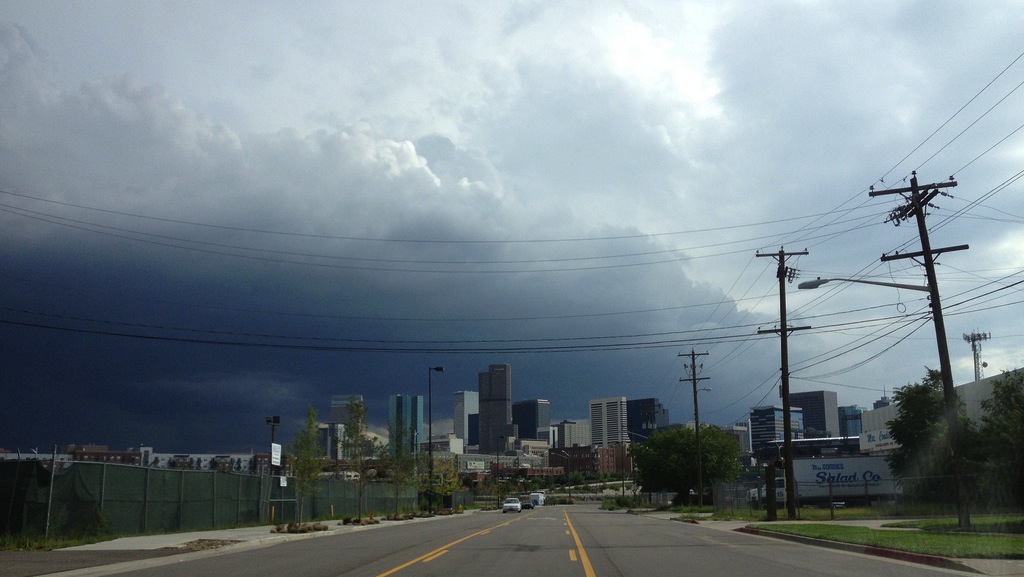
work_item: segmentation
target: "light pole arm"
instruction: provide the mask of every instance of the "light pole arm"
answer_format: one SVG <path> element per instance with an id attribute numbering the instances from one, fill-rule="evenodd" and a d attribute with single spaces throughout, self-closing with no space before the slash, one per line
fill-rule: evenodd
<path id="1" fill-rule="evenodd" d="M 927 286 L 914 285 L 854 279 L 838 278 L 832 278 L 826 279 L 818 278 L 818 279 L 802 282 L 798 284 L 798 289 L 815 289 L 831 281 L 864 284 L 895 288 L 925 292 L 929 292 L 930 288 Z"/>

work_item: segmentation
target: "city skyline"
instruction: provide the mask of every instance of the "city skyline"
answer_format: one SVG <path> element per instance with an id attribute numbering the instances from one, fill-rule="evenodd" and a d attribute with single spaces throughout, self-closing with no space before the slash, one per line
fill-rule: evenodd
<path id="1" fill-rule="evenodd" d="M 322 2 L 239 10 L 237 5 L 36 0 L 6 3 L 0 21 L 0 324 L 1 446 L 12 449 L 78 442 L 245 451 L 270 438 L 265 416 L 279 415 L 278 438 L 293 439 L 311 406 L 324 413 L 331 394 L 362 393 L 371 420 L 383 430 L 389 394 L 429 395 L 436 425 L 457 390 L 475 390 L 482 366 L 507 363 L 515 367 L 515 399 L 549 399 L 552 421 L 582 418 L 589 399 L 656 397 L 677 421 L 695 413 L 688 376 L 700 372 L 700 422 L 730 425 L 778 396 L 782 321 L 795 328 L 787 342 L 790 392 L 834 389 L 844 405 L 864 406 L 940 366 L 925 282 L 939 290 L 954 384 L 973 381 L 976 355 L 987 377 L 1024 365 L 1024 335 L 1019 322 L 1024 267 L 1023 90 L 1024 68 L 1016 2 L 901 4 L 649 0 L 643 3 L 487 3 L 445 0 L 439 5 Z M 934 281 L 908 256 L 922 249 L 918 228 L 900 225 L 906 199 L 895 193 L 915 177 L 936 192 L 925 215 L 932 246 L 943 251 Z M 790 255 L 781 276 L 774 258 L 783 248 Z"/>

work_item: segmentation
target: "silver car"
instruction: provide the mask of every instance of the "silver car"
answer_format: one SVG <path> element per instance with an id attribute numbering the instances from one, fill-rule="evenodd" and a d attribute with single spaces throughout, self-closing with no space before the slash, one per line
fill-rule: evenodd
<path id="1" fill-rule="evenodd" d="M 502 512 L 506 513 L 510 511 L 518 513 L 522 511 L 522 506 L 520 500 L 517 498 L 508 498 L 503 502 Z"/>

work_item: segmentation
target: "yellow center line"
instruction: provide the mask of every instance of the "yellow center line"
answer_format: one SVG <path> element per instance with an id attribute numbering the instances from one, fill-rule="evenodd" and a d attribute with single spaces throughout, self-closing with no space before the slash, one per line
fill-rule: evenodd
<path id="1" fill-rule="evenodd" d="M 596 576 L 585 550 L 569 517 L 567 511 L 563 511 L 566 522 L 571 532 L 585 572 L 587 577 L 596 577 Z"/>
<path id="2" fill-rule="evenodd" d="M 513 522 L 532 515 L 532 513 L 516 518 L 482 530 L 459 539 L 431 551 L 421 556 L 378 575 L 377 577 L 386 577 L 417 563 L 422 562 L 427 562 L 441 556 L 449 549 L 472 538 L 488 534 L 495 529 L 508 526 Z"/>
<path id="3" fill-rule="evenodd" d="M 427 563 L 432 561 L 447 553 L 450 550 L 446 549 L 445 549 L 428 558 L 424 559 L 423 563 Z"/>

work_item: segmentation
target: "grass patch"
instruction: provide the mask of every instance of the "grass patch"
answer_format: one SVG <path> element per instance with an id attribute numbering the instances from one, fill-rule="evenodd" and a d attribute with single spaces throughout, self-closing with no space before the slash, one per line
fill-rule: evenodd
<path id="1" fill-rule="evenodd" d="M 803 523 L 786 524 L 756 525 L 750 526 L 763 531 L 789 534 L 832 541 L 885 548 L 917 553 L 956 558 L 997 558 L 1024 559 L 1024 538 L 1012 535 L 993 535 L 942 533 L 922 531 L 883 529 L 827 524 Z"/>
<path id="2" fill-rule="evenodd" d="M 46 551 L 81 545 L 96 543 L 111 540 L 114 536 L 93 536 L 74 538 L 67 538 L 53 537 L 49 538 L 18 535 L 0 534 L 0 551 Z"/>
<path id="3" fill-rule="evenodd" d="M 1024 516 L 1015 516 L 1011 517 L 979 517 L 971 519 L 971 527 L 966 530 L 960 530 L 958 520 L 949 518 L 905 521 L 888 523 L 884 527 L 901 528 L 910 528 L 933 532 L 974 533 L 999 533 L 1024 535 Z"/>

